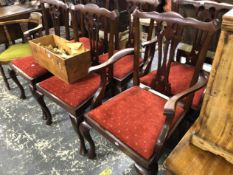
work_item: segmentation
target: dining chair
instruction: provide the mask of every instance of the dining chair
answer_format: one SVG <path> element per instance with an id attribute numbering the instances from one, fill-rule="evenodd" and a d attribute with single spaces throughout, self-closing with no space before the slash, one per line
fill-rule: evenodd
<path id="1" fill-rule="evenodd" d="M 107 82 L 106 69 L 108 69 L 117 61 L 123 57 L 123 58 L 128 55 L 131 54 L 133 49 L 124 50 L 120 51 L 113 56 L 113 52 L 109 52 L 109 59 L 105 62 L 99 65 L 93 66 L 88 69 L 88 75 L 85 77 L 72 84 L 68 84 L 62 80 L 55 76 L 53 76 L 43 81 L 39 82 L 36 86 L 35 96 L 39 96 L 43 95 L 47 97 L 59 105 L 67 111 L 71 120 L 73 126 L 79 137 L 80 141 L 80 153 L 85 153 L 86 151 L 83 138 L 82 137 L 79 130 L 79 125 L 83 119 L 83 114 L 89 107 L 92 109 L 101 104 Z M 110 48 L 114 45 L 110 44 L 113 42 L 115 26 L 115 20 L 117 17 L 116 11 L 110 11 L 104 8 L 101 8 L 94 4 L 90 4 L 84 5 L 80 4 L 75 6 L 75 10 L 86 13 L 86 17 L 88 17 L 90 23 L 95 23 L 98 21 L 92 20 L 103 18 L 108 21 L 110 29 L 109 38 L 109 42 L 105 44 L 108 44 Z M 47 116 L 47 124 L 52 124 L 52 118 L 51 114 L 46 105 L 43 99 L 39 99 L 41 100 L 37 100 L 43 111 Z M 91 18 L 92 15 L 96 18 Z"/>
<path id="2" fill-rule="evenodd" d="M 68 5 L 61 1 L 57 0 L 40 0 L 42 11 L 43 23 L 45 27 L 45 34 L 54 34 L 56 35 L 65 37 L 66 39 L 70 39 L 69 14 L 69 9 Z M 24 89 L 21 84 L 17 77 L 17 73 L 18 74 L 26 80 L 33 91 L 32 92 L 36 89 L 35 85 L 39 82 L 53 75 L 47 70 L 36 63 L 30 51 L 30 55 L 13 61 L 10 64 L 11 69 L 9 69 L 9 73 L 11 78 L 17 83 L 19 88 L 21 92 L 21 96 L 25 97 L 25 94 Z M 62 29 L 61 31 L 62 26 L 64 26 Z"/>
<path id="3" fill-rule="evenodd" d="M 9 65 L 10 61 L 15 61 L 20 58 L 23 57 L 30 57 L 31 53 L 31 51 L 28 43 L 27 42 L 30 36 L 31 37 L 41 36 L 42 27 L 42 23 L 41 14 L 37 12 L 32 12 L 29 17 L 28 19 L 11 20 L 9 21 L 0 22 L 0 28 L 3 32 L 2 39 L 5 39 L 7 47 L 1 54 L 0 52 L 0 68 L 3 79 L 7 88 L 10 90 L 10 85 L 9 87 L 8 79 L 5 74 L 3 67 L 3 65 Z M 19 87 L 21 91 L 21 93 L 20 98 L 24 99 L 25 98 L 25 94 L 23 89 L 21 85 L 18 80 L 13 78 L 13 79 Z M 9 72 L 10 78 L 11 76 L 11 72 Z"/>
<path id="4" fill-rule="evenodd" d="M 173 10 L 177 12 L 186 17 L 192 17 L 202 21 L 211 21 L 215 19 L 219 20 L 219 24 L 221 24 L 222 20 L 222 16 L 233 7 L 233 4 L 225 3 L 224 3 L 220 1 L 212 1 L 198 0 L 194 1 L 184 0 L 175 0 L 177 1 L 173 1 Z M 176 57 L 176 61 L 179 62 L 186 59 L 192 55 L 198 48 L 199 46 L 199 42 L 194 43 L 191 41 L 198 40 L 198 35 L 194 35 L 197 36 L 196 40 L 191 37 L 195 31 L 190 30 L 185 32 L 184 36 L 177 50 Z M 208 49 L 206 57 L 204 61 L 203 69 L 208 72 L 210 71 L 211 65 L 214 58 L 215 52 L 219 38 L 220 34 L 220 28 L 218 28 L 212 38 L 211 44 L 210 45 Z M 197 115 L 199 113 L 202 103 L 206 87 L 204 87 L 195 94 L 193 102 L 192 109 L 197 112 Z M 194 62 L 188 64 L 194 65 L 196 63 Z M 208 69 L 205 68 L 207 67 Z"/>
<path id="5" fill-rule="evenodd" d="M 89 129 L 93 128 L 102 135 L 114 145 L 134 160 L 136 169 L 142 174 L 155 175 L 158 171 L 158 161 L 162 153 L 166 142 L 187 112 L 188 108 L 188 101 L 193 100 L 191 94 L 206 85 L 205 78 L 197 73 L 192 82 L 192 86 L 187 86 L 182 92 L 170 97 L 164 95 L 164 91 L 169 90 L 169 80 L 167 75 L 171 73 L 171 63 L 175 53 L 178 43 L 180 42 L 185 28 L 194 28 L 203 31 L 205 35 L 201 52 L 198 56 L 202 61 L 205 56 L 211 37 L 215 30 L 215 26 L 213 22 L 203 22 L 190 18 L 184 18 L 180 15 L 174 12 L 159 13 L 155 12 L 142 12 L 136 9 L 133 14 L 135 29 L 135 34 L 134 38 L 136 39 L 134 48 L 135 62 L 135 77 L 138 77 L 140 45 L 140 39 L 139 35 L 140 31 L 139 23 L 139 19 L 153 19 L 156 23 L 155 29 L 157 37 L 157 41 L 148 42 L 144 44 L 157 43 L 153 46 L 159 48 L 155 50 L 158 57 L 157 61 L 159 65 L 158 73 L 156 77 L 153 81 L 155 85 L 155 89 L 148 87 L 142 88 L 138 86 L 134 86 L 108 100 L 98 107 L 86 113 L 84 120 L 80 126 L 80 130 L 90 147 L 88 151 L 88 158 L 93 159 L 96 155 L 94 142 L 91 137 Z M 183 98 L 188 98 L 187 105 L 180 103 Z M 163 59 L 163 65 L 161 62 Z"/>

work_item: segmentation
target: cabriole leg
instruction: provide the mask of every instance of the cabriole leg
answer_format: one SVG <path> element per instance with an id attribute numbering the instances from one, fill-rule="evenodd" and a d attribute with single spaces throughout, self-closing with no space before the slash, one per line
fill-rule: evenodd
<path id="1" fill-rule="evenodd" d="M 46 105 L 44 101 L 43 95 L 35 89 L 36 88 L 31 85 L 30 88 L 32 95 L 38 103 L 40 106 L 42 110 L 43 114 L 43 119 L 47 120 L 46 123 L 47 125 L 51 125 L 52 123 L 52 116 L 50 112 L 50 111 Z"/>
<path id="2" fill-rule="evenodd" d="M 87 148 L 86 150 L 84 139 L 79 129 L 80 123 L 82 122 L 83 118 L 83 116 L 81 117 L 82 116 L 76 117 L 72 115 L 70 113 L 69 116 L 71 120 L 72 125 L 79 138 L 80 142 L 80 153 L 81 155 L 85 155 L 87 152 Z"/>
<path id="3" fill-rule="evenodd" d="M 25 92 L 23 87 L 19 81 L 16 75 L 16 72 L 12 69 L 8 69 L 8 72 L 11 78 L 16 84 L 20 90 L 21 95 L 20 96 L 21 99 L 26 99 Z"/>
<path id="4" fill-rule="evenodd" d="M 88 158 L 90 159 L 94 159 L 96 156 L 95 149 L 95 145 L 93 139 L 91 138 L 90 131 L 91 128 L 85 121 L 81 123 L 79 128 L 82 134 L 89 144 L 90 146 L 90 150 L 88 150 Z"/>

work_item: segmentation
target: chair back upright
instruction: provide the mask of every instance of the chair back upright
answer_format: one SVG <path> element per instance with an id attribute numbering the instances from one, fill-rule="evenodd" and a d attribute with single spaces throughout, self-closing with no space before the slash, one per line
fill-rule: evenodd
<path id="1" fill-rule="evenodd" d="M 139 47 L 140 39 L 139 34 L 140 30 L 139 23 L 139 19 L 153 19 L 156 23 L 155 30 L 155 34 L 154 38 L 157 38 L 157 42 L 151 50 L 154 54 L 152 58 L 156 59 L 157 69 L 156 75 L 153 79 L 152 88 L 168 96 L 175 95 L 171 93 L 171 86 L 169 81 L 169 77 L 171 65 L 174 60 L 175 55 L 177 47 L 182 40 L 183 35 L 186 30 L 194 29 L 198 32 L 193 36 L 194 42 L 197 46 L 190 56 L 189 60 L 187 60 L 187 64 L 193 60 L 195 60 L 195 64 L 192 65 L 195 69 L 193 75 L 192 80 L 189 87 L 195 84 L 197 81 L 211 40 L 212 36 L 217 29 L 216 22 L 202 22 L 192 18 L 183 18 L 180 14 L 173 12 L 158 13 L 156 12 L 143 12 L 136 10 L 133 15 L 134 17 L 135 31 L 135 48 L 136 52 L 135 63 L 135 69 L 137 70 L 139 66 L 138 62 L 138 58 L 140 50 L 140 45 Z M 139 71 L 135 71 L 136 74 Z"/>
<path id="2" fill-rule="evenodd" d="M 69 8 L 68 4 L 58 0 L 40 0 L 42 12 L 43 14 L 43 19 L 45 30 L 46 35 L 47 35 L 51 32 L 49 30 L 51 27 L 54 28 L 54 31 L 56 35 L 61 36 L 61 26 L 64 26 L 65 30 L 65 38 L 69 40 L 70 40 L 70 35 L 69 20 L 70 22 L 69 13 Z"/>
<path id="3" fill-rule="evenodd" d="M 83 16 L 83 24 L 88 34 L 88 37 L 90 41 L 90 47 L 93 64 L 98 64 L 99 60 L 99 55 L 103 53 L 108 53 L 109 58 L 112 56 L 115 49 L 114 44 L 114 40 L 116 32 L 117 20 L 118 16 L 118 12 L 114 10 L 115 11 L 110 11 L 95 4 L 90 4 L 82 5 L 84 4 L 79 4 L 71 7 L 72 19 L 73 28 L 74 32 L 76 32 L 81 29 L 78 29 L 79 26 L 76 21 L 78 21 L 78 16 L 81 15 Z M 104 34 L 102 39 L 99 35 L 100 33 L 100 29 L 105 29 L 103 30 Z M 74 33 L 75 39 L 76 40 L 80 39 L 79 38 L 78 33 Z M 103 50 L 100 49 L 100 45 L 104 45 Z"/>

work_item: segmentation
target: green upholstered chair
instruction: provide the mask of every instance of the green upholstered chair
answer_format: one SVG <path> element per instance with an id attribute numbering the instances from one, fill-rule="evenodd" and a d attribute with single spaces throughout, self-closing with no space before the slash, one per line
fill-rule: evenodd
<path id="1" fill-rule="evenodd" d="M 6 45 L 6 49 L 2 52 L 0 54 L 0 70 L 7 88 L 10 90 L 10 87 L 8 82 L 8 78 L 7 78 L 3 68 L 3 65 L 7 65 L 9 63 L 13 60 L 31 55 L 31 50 L 28 43 L 27 42 L 29 38 L 33 38 L 37 35 L 41 35 L 42 23 L 42 18 L 40 13 L 36 12 L 32 12 L 29 18 L 27 19 L 12 20 L 8 21 L 0 22 L 0 30 L 2 30 L 3 35 L 1 39 L 1 43 L 0 44 L 3 43 Z"/>

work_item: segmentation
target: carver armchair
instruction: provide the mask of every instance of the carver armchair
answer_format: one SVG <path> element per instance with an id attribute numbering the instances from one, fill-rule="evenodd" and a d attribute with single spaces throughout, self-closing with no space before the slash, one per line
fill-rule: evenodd
<path id="1" fill-rule="evenodd" d="M 10 21 L 0 22 L 0 30 L 3 30 L 4 35 L 0 37 L 3 37 L 4 40 L 5 38 L 7 49 L 0 53 L 0 70 L 7 88 L 10 89 L 9 83 L 4 71 L 2 65 L 7 65 L 12 61 L 22 57 L 29 56 L 31 55 L 31 51 L 28 43 L 27 42 L 29 38 L 39 36 L 41 35 L 42 27 L 42 23 L 41 14 L 37 12 L 32 12 L 29 18 L 27 19 L 12 20 Z M 21 86 L 17 79 L 13 79 L 21 89 L 22 90 Z M 24 92 L 21 93 L 21 98 L 25 98 Z"/>
<path id="2" fill-rule="evenodd" d="M 88 107 L 93 108 L 101 104 L 102 99 L 105 91 L 105 88 L 108 83 L 108 76 L 106 76 L 106 69 L 110 69 L 115 62 L 118 61 L 128 55 L 131 54 L 133 49 L 129 49 L 120 51 L 114 55 L 111 55 L 114 53 L 110 53 L 110 58 L 105 62 L 99 65 L 88 68 L 88 75 L 85 77 L 72 84 L 67 83 L 55 76 L 53 76 L 45 80 L 38 83 L 35 90 L 34 89 L 34 94 L 43 112 L 46 116 L 47 120 L 47 124 L 51 125 L 52 121 L 52 116 L 43 99 L 42 96 L 45 96 L 55 102 L 62 107 L 68 112 L 73 126 L 79 137 L 80 141 L 80 153 L 85 153 L 86 151 L 83 138 L 80 133 L 79 129 L 79 125 L 83 120 L 83 114 Z M 111 43 L 113 40 L 114 34 L 113 36 L 114 26 L 114 21 L 117 16 L 116 11 L 109 11 L 103 8 L 100 8 L 94 4 L 84 5 L 79 5 L 75 7 L 82 11 L 83 8 L 91 13 L 96 15 L 97 19 L 103 17 L 108 20 L 110 24 L 110 28 L 109 41 L 108 45 L 111 47 Z"/>
<path id="3" fill-rule="evenodd" d="M 138 77 L 140 45 L 139 28 L 139 18 L 149 19 L 153 19 L 156 23 L 155 29 L 157 36 L 156 42 L 152 41 L 146 43 L 157 43 L 154 47 L 154 51 L 158 52 L 158 57 L 157 62 L 160 63 L 163 57 L 163 62 L 158 70 L 159 73 L 153 81 L 155 85 L 155 90 L 149 87 L 141 88 L 137 86 L 130 88 L 102 104 L 102 105 L 85 114 L 84 120 L 80 126 L 80 130 L 90 147 L 88 151 L 88 157 L 93 158 L 96 156 L 94 143 L 89 132 L 92 127 L 135 161 L 136 169 L 142 174 L 155 175 L 158 171 L 158 161 L 162 153 L 166 142 L 187 112 L 190 104 L 188 103 L 193 98 L 192 94 L 199 89 L 205 86 L 206 82 L 204 78 L 197 73 L 192 85 L 187 87 L 181 92 L 169 98 L 164 95 L 170 84 L 167 76 L 171 71 L 171 60 L 175 55 L 175 51 L 183 33 L 184 28 L 195 28 L 204 31 L 208 36 L 204 42 L 207 45 L 203 47 L 202 54 L 206 53 L 210 40 L 210 36 L 215 30 L 215 25 L 211 22 L 207 23 L 198 21 L 194 19 L 187 19 L 176 13 L 172 12 L 163 13 L 151 12 L 142 12 L 138 10 L 134 11 L 135 36 L 136 42 L 134 50 L 135 50 L 135 77 Z M 180 103 L 184 98 L 188 99 L 185 104 Z M 158 50 L 155 49 L 158 44 Z M 181 76 L 183 72 L 179 72 Z"/>

